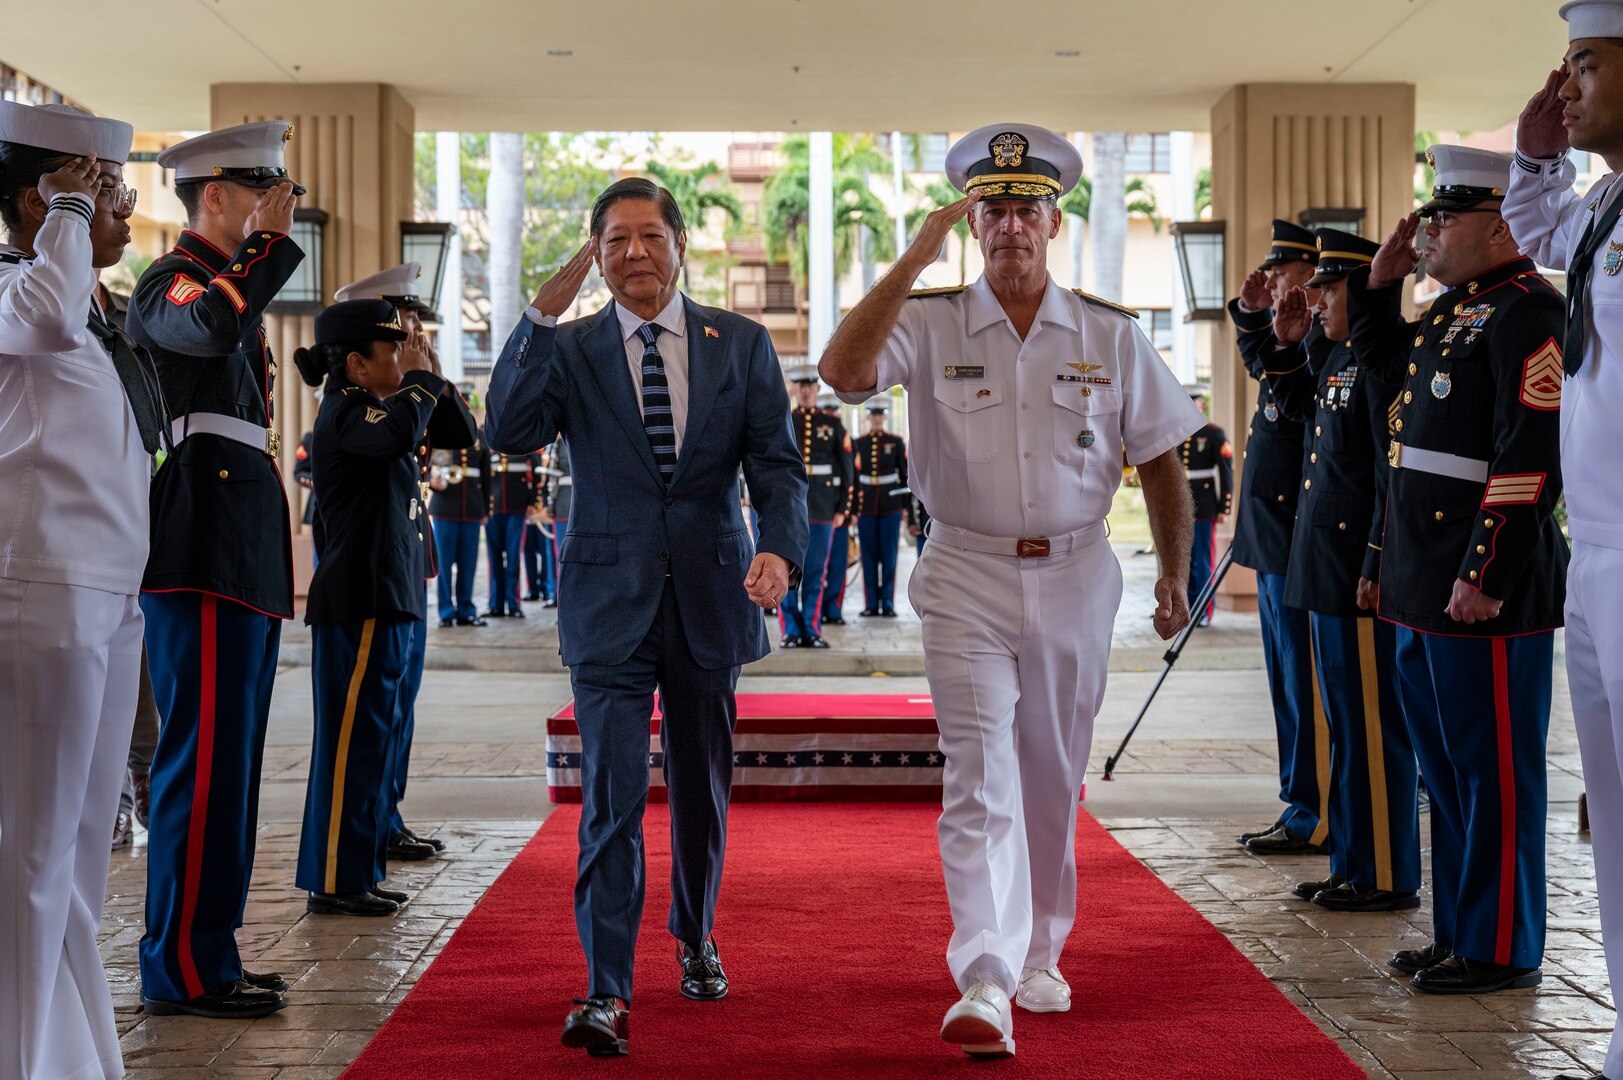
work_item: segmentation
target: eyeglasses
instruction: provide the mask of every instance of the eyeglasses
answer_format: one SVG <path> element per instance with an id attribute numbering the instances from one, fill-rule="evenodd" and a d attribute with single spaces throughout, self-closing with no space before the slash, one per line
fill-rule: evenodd
<path id="1" fill-rule="evenodd" d="M 1431 211 L 1428 216 L 1430 220 L 1439 230 L 1446 229 L 1457 223 L 1462 215 L 1487 213 L 1498 214 L 1499 210 L 1495 208 L 1474 208 L 1450 211 L 1442 210 Z"/>
<path id="2" fill-rule="evenodd" d="M 113 185 L 101 185 L 98 190 L 98 200 L 104 197 L 110 200 L 115 213 L 122 214 L 129 214 L 133 212 L 137 202 L 138 193 L 137 189 L 128 187 L 121 182 Z"/>

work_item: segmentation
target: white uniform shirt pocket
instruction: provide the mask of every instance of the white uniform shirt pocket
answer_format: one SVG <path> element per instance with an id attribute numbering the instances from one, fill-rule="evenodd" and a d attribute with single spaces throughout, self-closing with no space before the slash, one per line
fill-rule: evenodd
<path id="1" fill-rule="evenodd" d="M 1074 381 L 1056 381 L 1052 386 L 1054 451 L 1057 462 L 1069 466 L 1082 466 L 1109 460 L 1114 467 L 1120 467 L 1109 447 L 1120 445 L 1119 427 L 1120 391 L 1114 386 L 1087 385 Z"/>
<path id="2" fill-rule="evenodd" d="M 1006 407 L 1003 403 L 1003 389 L 998 385 L 978 380 L 943 379 L 935 381 L 934 390 L 937 432 L 943 456 L 954 461 L 985 463 L 996 460 Z"/>

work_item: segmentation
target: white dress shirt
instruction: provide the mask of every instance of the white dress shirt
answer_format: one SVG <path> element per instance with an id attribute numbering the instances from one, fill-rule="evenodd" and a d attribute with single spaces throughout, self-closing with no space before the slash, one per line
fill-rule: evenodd
<path id="1" fill-rule="evenodd" d="M 1561 407 L 1561 470 L 1568 513 L 1568 528 L 1573 541 L 1623 549 L 1623 484 L 1618 480 L 1616 431 L 1619 411 L 1623 406 L 1623 218 L 1606 225 L 1611 235 L 1597 250 L 1585 300 L 1588 323 L 1583 361 L 1578 374 L 1563 381 Z M 1548 268 L 1570 270 L 1569 262 L 1591 219 L 1612 198 L 1617 173 L 1601 178 L 1584 198 L 1573 190 L 1576 171 L 1571 159 L 1539 160 L 1517 153 L 1502 211 L 1522 252 Z"/>
<path id="2" fill-rule="evenodd" d="M 7 247 L 0 252 L 0 378 L 0 578 L 76 586 L 133 596 L 139 591 L 149 547 L 149 483 L 152 459 L 145 453 L 125 392 L 109 352 L 87 329 L 97 277 L 92 266 L 88 214 L 52 208 L 35 239 L 32 260 Z M 71 197 L 94 211 L 88 196 Z"/>
<path id="3" fill-rule="evenodd" d="M 1049 280 L 1035 319 L 1023 342 L 983 276 L 961 294 L 908 300 L 878 359 L 877 386 L 841 398 L 854 405 L 897 384 L 908 391 L 910 482 L 934 520 L 999 538 L 1058 536 L 1096 524 L 1107 515 L 1121 480 L 1123 448 L 1129 464 L 1138 465 L 1178 446 L 1207 422 L 1133 319 L 1117 311 L 1087 302 Z"/>
<path id="4" fill-rule="evenodd" d="M 662 358 L 671 402 L 675 432 L 676 452 L 680 455 L 684 438 L 687 415 L 689 378 L 684 295 L 679 291 L 652 322 L 663 329 L 655 343 Z M 644 344 L 637 332 L 645 321 L 615 302 L 615 313 L 620 325 L 625 352 L 634 392 L 640 410 L 642 406 L 642 365 Z M 532 306 L 525 311 L 526 317 L 540 326 L 557 326 L 557 317 L 547 316 Z"/>

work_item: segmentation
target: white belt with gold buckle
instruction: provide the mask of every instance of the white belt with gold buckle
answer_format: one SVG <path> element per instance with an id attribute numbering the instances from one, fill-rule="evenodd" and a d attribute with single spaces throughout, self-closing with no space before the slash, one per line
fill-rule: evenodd
<path id="1" fill-rule="evenodd" d="M 280 434 L 277 430 L 222 414 L 200 412 L 183 416 L 173 421 L 171 429 L 172 441 L 177 445 L 191 434 L 210 434 L 243 444 L 275 458 L 279 456 Z"/>
<path id="2" fill-rule="evenodd" d="M 1477 483 L 1487 483 L 1490 466 L 1486 461 L 1404 445 L 1393 439 L 1389 447 L 1388 462 L 1393 469 L 1409 469 Z"/>

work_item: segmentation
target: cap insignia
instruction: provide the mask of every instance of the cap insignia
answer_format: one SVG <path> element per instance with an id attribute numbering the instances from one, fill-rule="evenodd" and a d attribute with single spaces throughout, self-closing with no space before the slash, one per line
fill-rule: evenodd
<path id="1" fill-rule="evenodd" d="M 1015 132 L 1005 132 L 994 137 L 989 143 L 989 149 L 997 168 L 1017 168 L 1022 165 L 1029 143 L 1024 137 Z"/>
<path id="2" fill-rule="evenodd" d="M 295 127 L 293 125 L 289 125 L 283 134 L 282 138 L 284 143 L 290 141 L 294 135 L 295 131 Z"/>

